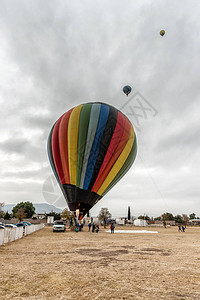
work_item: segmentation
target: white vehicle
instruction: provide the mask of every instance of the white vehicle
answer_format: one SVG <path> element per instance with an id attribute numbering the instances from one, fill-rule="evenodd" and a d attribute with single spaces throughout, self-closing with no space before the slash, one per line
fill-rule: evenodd
<path id="1" fill-rule="evenodd" d="M 53 232 L 59 231 L 63 231 L 63 233 L 66 229 L 65 225 L 63 221 L 54 221 L 53 226 Z"/>

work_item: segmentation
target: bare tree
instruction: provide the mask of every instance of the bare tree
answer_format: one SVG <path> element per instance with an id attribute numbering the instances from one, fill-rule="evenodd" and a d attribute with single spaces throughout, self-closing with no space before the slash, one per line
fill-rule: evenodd
<path id="1" fill-rule="evenodd" d="M 188 225 L 189 217 L 188 218 L 187 214 L 182 214 L 182 219 L 185 226 Z"/>
<path id="2" fill-rule="evenodd" d="M 110 218 L 111 218 L 111 214 L 108 209 L 109 208 L 101 208 L 100 213 L 99 211 L 99 215 L 98 217 L 100 221 L 103 221 L 104 225 L 104 229 L 106 225 L 106 221 Z"/>
<path id="3" fill-rule="evenodd" d="M 67 221 L 68 222 L 69 221 L 70 222 L 74 217 L 74 216 L 66 207 L 66 210 L 65 208 L 61 214 L 61 217 Z"/>
<path id="4" fill-rule="evenodd" d="M 18 210 L 15 214 L 15 215 L 20 222 L 22 222 L 25 217 L 26 219 L 26 215 L 25 212 L 23 208 L 22 208 L 18 209 Z"/>

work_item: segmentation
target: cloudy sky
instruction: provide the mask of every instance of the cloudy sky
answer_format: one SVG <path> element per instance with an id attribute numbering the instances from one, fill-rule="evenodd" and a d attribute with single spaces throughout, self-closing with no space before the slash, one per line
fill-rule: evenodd
<path id="1" fill-rule="evenodd" d="M 48 183 L 54 180 L 47 156 L 46 147 L 47 138 L 52 125 L 61 115 L 75 105 L 91 101 L 101 101 L 113 105 L 127 115 L 135 127 L 138 143 L 138 153 L 135 163 L 125 176 L 91 211 L 93 215 L 97 215 L 101 207 L 108 207 L 113 216 L 127 216 L 127 206 L 131 206 L 132 215 L 147 214 L 151 216 L 157 216 L 166 211 L 178 214 L 193 212 L 200 216 L 200 140 L 199 136 L 200 126 L 200 67 L 200 2 L 195 0 L 181 1 L 120 0 L 52 1 L 0 0 L 0 106 L 1 110 L 0 127 L 0 201 L 6 204 L 29 200 L 35 203 L 49 202 L 60 207 L 67 206 L 57 185 L 53 186 L 53 198 L 48 195 Z M 128 83 L 134 89 L 128 99 L 122 92 L 122 87 Z M 166 33 L 164 37 L 159 36 L 160 29 L 165 29 Z"/>

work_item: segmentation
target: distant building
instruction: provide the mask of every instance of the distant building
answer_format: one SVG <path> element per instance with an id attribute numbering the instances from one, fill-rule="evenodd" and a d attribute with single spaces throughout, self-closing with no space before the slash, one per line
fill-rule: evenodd
<path id="1" fill-rule="evenodd" d="M 125 223 L 125 218 L 121 217 L 123 218 L 116 218 L 115 220 L 116 224 L 120 225 L 124 225 Z"/>
<path id="2" fill-rule="evenodd" d="M 189 220 L 189 224 L 192 225 L 196 226 L 194 225 L 200 225 L 200 219 L 191 219 L 193 220 Z"/>
<path id="3" fill-rule="evenodd" d="M 47 218 L 47 222 L 48 224 L 52 224 L 54 221 L 54 216 L 48 216 Z"/>
<path id="4" fill-rule="evenodd" d="M 42 219 L 46 219 L 46 214 L 38 213 L 36 215 L 35 213 L 32 217 L 33 219 L 37 219 L 41 220 Z"/>
<path id="5" fill-rule="evenodd" d="M 146 220 L 141 219 L 137 219 L 133 221 L 134 226 L 148 226 L 148 224 Z"/>

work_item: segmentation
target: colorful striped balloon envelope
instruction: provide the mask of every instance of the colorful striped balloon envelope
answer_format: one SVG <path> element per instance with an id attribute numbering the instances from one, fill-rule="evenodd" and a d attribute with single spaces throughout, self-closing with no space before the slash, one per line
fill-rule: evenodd
<path id="1" fill-rule="evenodd" d="M 124 114 L 114 107 L 105 103 L 95 102 L 93 103 L 88 103 L 77 106 L 71 109 L 61 116 L 52 127 L 48 140 L 48 154 L 51 166 L 71 211 L 80 210 L 79 219 L 81 219 L 126 173 L 130 168 L 135 160 L 137 149 L 137 143 L 135 133 L 132 124 Z"/>

